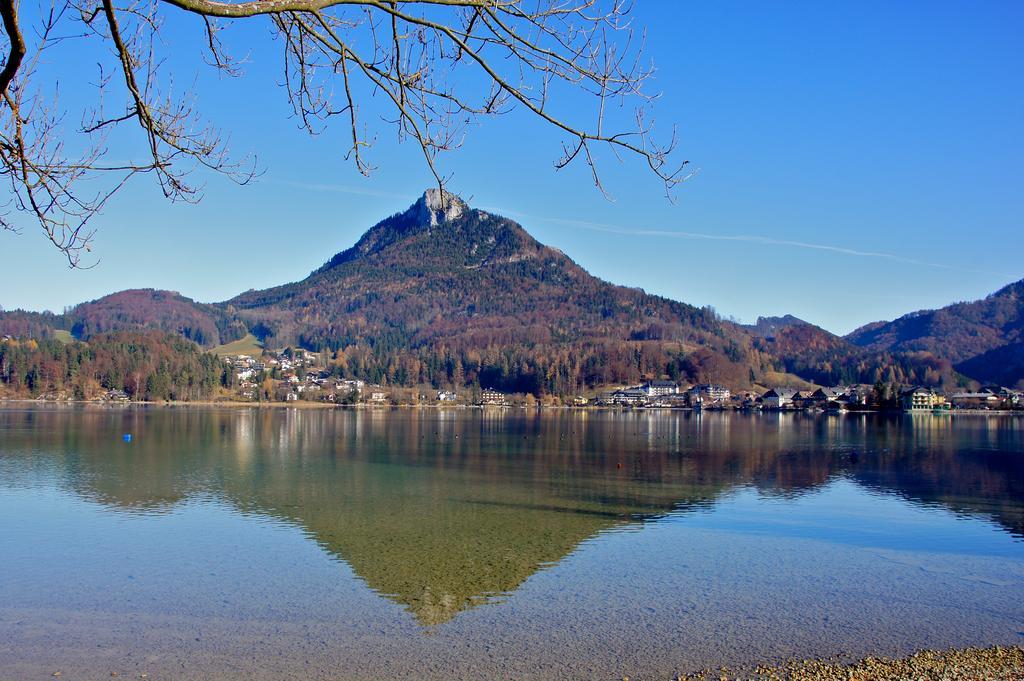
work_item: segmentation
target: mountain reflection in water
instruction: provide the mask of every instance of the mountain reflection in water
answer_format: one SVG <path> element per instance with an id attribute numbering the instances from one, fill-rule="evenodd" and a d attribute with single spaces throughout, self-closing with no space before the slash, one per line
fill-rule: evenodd
<path id="1" fill-rule="evenodd" d="M 985 418 L 636 413 L 572 411 L 385 410 L 363 411 L 182 408 L 54 408 L 0 411 L 0 487 L 43 474 L 71 493 L 127 513 L 163 513 L 192 497 L 214 498 L 243 512 L 293 522 L 325 550 L 347 564 L 371 589 L 405 607 L 421 625 L 439 625 L 476 606 L 504 598 L 538 571 L 562 561 L 583 542 L 604 532 L 713 507 L 718 499 L 744 488 L 766 496 L 797 497 L 841 479 L 877 493 L 896 495 L 912 503 L 989 519 L 1018 539 L 1024 537 L 1024 431 L 1015 419 Z"/>

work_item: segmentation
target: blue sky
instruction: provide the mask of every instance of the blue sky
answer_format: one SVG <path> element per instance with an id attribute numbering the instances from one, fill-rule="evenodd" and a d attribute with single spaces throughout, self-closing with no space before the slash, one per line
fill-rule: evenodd
<path id="1" fill-rule="evenodd" d="M 718 310 L 741 321 L 789 312 L 837 332 L 911 311 L 984 296 L 1024 274 L 1024 46 L 1024 3 L 846 3 L 638 2 L 636 21 L 648 28 L 648 53 L 658 68 L 654 89 L 663 93 L 655 108 L 659 126 L 678 129 L 682 156 L 700 171 L 667 202 L 657 181 L 635 161 L 605 163 L 604 175 L 613 203 L 594 190 L 584 167 L 554 172 L 560 138 L 523 113 L 473 127 L 463 149 L 441 160 L 453 177 L 451 188 L 477 206 L 506 214 L 601 278 Z M 136 179 L 95 222 L 97 267 L 74 272 L 28 223 L 21 235 L 0 232 L 4 269 L 0 306 L 52 310 L 130 287 L 169 288 L 202 301 L 221 301 L 242 291 L 299 279 L 353 242 L 378 219 L 407 207 L 431 181 L 415 146 L 397 144 L 383 125 L 370 158 L 380 169 L 367 180 L 346 160 L 343 128 L 312 138 L 298 130 L 278 81 L 279 55 L 261 24 L 230 26 L 224 39 L 248 59 L 243 79 L 220 79 L 202 72 L 193 88 L 209 119 L 230 132 L 233 151 L 255 154 L 265 173 L 255 185 L 241 188 L 211 176 L 200 205 L 169 204 L 148 178 Z M 171 16 L 166 47 L 180 55 L 199 48 L 202 33 Z M 84 77 L 55 60 L 66 104 L 88 94 Z"/>

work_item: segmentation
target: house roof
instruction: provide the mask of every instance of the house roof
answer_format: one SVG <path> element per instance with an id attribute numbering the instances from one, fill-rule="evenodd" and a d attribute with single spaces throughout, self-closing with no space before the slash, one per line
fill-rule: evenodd
<path id="1" fill-rule="evenodd" d="M 824 397 L 830 399 L 834 399 L 842 394 L 840 390 L 832 388 L 819 388 L 818 390 L 814 391 L 813 396 L 819 396 Z"/>
<path id="2" fill-rule="evenodd" d="M 792 398 L 798 391 L 794 389 L 786 388 L 772 388 L 761 396 L 764 398 L 778 397 L 785 398 Z"/>

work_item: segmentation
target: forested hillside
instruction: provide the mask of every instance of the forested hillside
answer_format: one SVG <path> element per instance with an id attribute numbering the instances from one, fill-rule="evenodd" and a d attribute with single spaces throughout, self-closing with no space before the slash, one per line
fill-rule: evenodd
<path id="1" fill-rule="evenodd" d="M 143 330 L 159 330 L 180 335 L 202 346 L 210 347 L 235 340 L 244 336 L 247 332 L 245 326 L 221 306 L 199 303 L 175 292 L 150 289 L 130 289 L 77 305 L 60 314 L 31 312 L 22 310 L 0 312 L 0 336 L 7 335 L 18 338 L 46 339 L 53 337 L 53 330 L 65 330 L 77 339 L 86 340 L 97 334 L 118 331 Z"/>
<path id="2" fill-rule="evenodd" d="M 809 381 L 825 386 L 884 383 L 889 384 L 941 386 L 951 387 L 965 381 L 953 369 L 951 362 L 926 352 L 891 352 L 861 348 L 821 328 L 804 322 L 781 326 L 768 337 L 755 341 L 755 346 L 772 358 L 778 370 L 797 375 Z"/>
<path id="3" fill-rule="evenodd" d="M 4 336 L 26 339 L 35 339 L 39 340 L 52 338 L 55 330 L 62 330 L 68 328 L 63 316 L 48 312 L 35 312 L 20 310 L 0 312 L 0 339 Z"/>
<path id="4" fill-rule="evenodd" d="M 161 400 L 197 400 L 211 397 L 224 379 L 223 365 L 215 356 L 203 352 L 193 343 L 177 335 L 152 332 L 125 332 L 95 335 L 87 342 L 78 341 L 67 343 L 54 340 L 0 340 L 0 396 L 13 397 L 62 396 L 75 399 L 91 399 L 111 390 L 122 390 L 132 399 Z"/>
<path id="5" fill-rule="evenodd" d="M 179 334 L 200 345 L 210 347 L 243 337 L 246 332 L 244 325 L 233 319 L 219 306 L 196 302 L 175 292 L 150 289 L 136 289 L 123 291 L 77 306 L 65 314 L 67 327 L 76 338 L 88 339 L 94 335 L 112 331 L 154 329 Z"/>
<path id="6" fill-rule="evenodd" d="M 860 328 L 848 335 L 847 339 L 857 345 L 875 351 L 925 352 L 949 361 L 960 371 L 981 381 L 991 381 L 1012 385 L 1024 379 L 1024 353 L 1021 348 L 1024 341 L 1024 279 L 1005 287 L 981 300 L 954 304 L 940 309 L 915 312 L 890 322 L 876 322 Z"/>

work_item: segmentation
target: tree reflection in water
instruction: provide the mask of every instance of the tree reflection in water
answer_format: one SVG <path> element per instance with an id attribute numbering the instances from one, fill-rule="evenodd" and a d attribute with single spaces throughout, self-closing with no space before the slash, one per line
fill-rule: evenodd
<path id="1" fill-rule="evenodd" d="M 195 495 L 210 495 L 244 512 L 293 522 L 324 549 L 347 563 L 370 588 L 405 607 L 421 625 L 440 625 L 468 608 L 503 598 L 539 570 L 563 560 L 584 540 L 604 532 L 708 507 L 737 489 L 752 488 L 762 495 L 793 499 L 840 479 L 917 504 L 990 519 L 1016 538 L 1024 538 L 1024 431 L 1014 418 L 763 414 L 620 413 L 581 411 L 376 410 L 372 411 L 181 408 L 52 408 L 0 410 L 2 480 L 17 486 L 19 477 L 45 472 L 76 495 L 128 513 L 162 513 Z M 132 442 L 122 442 L 121 433 L 133 433 Z"/>

